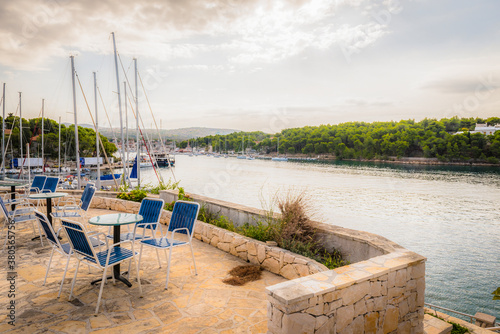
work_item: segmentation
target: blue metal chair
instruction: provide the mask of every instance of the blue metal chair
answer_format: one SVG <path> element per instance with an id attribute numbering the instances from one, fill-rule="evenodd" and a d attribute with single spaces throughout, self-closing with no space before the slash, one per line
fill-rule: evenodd
<path id="1" fill-rule="evenodd" d="M 15 210 L 11 211 L 8 210 L 2 198 L 0 196 L 0 210 L 5 217 L 4 221 L 3 228 L 7 227 L 7 232 L 5 240 L 2 251 L 5 247 L 9 234 L 10 226 L 23 222 L 31 221 L 35 222 L 36 218 L 34 214 L 35 210 L 34 205 L 26 201 L 21 203 L 17 205 Z M 39 228 L 40 239 L 41 241 L 41 232 Z M 33 230 L 36 235 L 35 229 L 33 224 Z M 43 247 L 43 241 L 42 244 Z"/>
<path id="2" fill-rule="evenodd" d="M 40 193 L 43 188 L 47 178 L 47 176 L 35 176 L 33 180 L 32 184 L 29 189 L 29 193 L 30 192 Z"/>
<path id="3" fill-rule="evenodd" d="M 105 250 L 97 252 L 92 245 L 90 238 L 83 224 L 75 221 L 70 221 L 62 219 L 62 225 L 67 235 L 73 252 L 78 261 L 71 287 L 69 299 L 71 301 L 73 289 L 75 284 L 80 263 L 82 261 L 93 267 L 103 270 L 102 280 L 95 313 L 98 313 L 99 308 L 102 295 L 103 288 L 106 282 L 106 275 L 108 268 L 127 260 L 134 260 L 136 265 L 137 279 L 141 296 L 142 296 L 142 289 L 139 274 L 139 267 L 138 263 L 135 259 L 134 243 L 130 240 L 122 241 L 114 244 L 110 246 Z M 120 246 L 129 243 L 132 249 L 128 249 Z M 112 279 L 115 284 L 115 280 L 113 270 L 112 271 L 113 274 Z"/>
<path id="4" fill-rule="evenodd" d="M 164 200 L 156 198 L 144 198 L 141 202 L 138 214 L 143 216 L 143 220 L 140 222 L 135 224 L 132 232 L 122 233 L 120 237 L 122 241 L 127 240 L 140 240 L 148 238 L 154 238 L 157 230 L 161 230 L 160 231 L 161 236 L 163 236 L 159 223 L 164 204 Z M 151 232 L 151 236 L 146 236 L 146 233 L 149 229 Z M 109 239 L 113 237 L 112 235 L 108 235 Z M 138 228 L 143 230 L 141 231 L 137 230 Z"/>
<path id="5" fill-rule="evenodd" d="M 58 205 L 53 208 L 54 211 L 51 213 L 53 218 L 85 218 L 91 203 L 97 189 L 90 183 L 86 185 L 78 204 L 74 201 L 63 201 L 59 202 Z"/>
<path id="6" fill-rule="evenodd" d="M 61 244 L 59 238 L 60 228 L 56 234 L 52 226 L 45 215 L 39 211 L 35 211 L 35 215 L 41 228 L 42 228 L 49 243 L 52 247 L 50 258 L 47 267 L 46 274 L 44 280 L 43 285 L 45 285 L 48 274 L 52 261 L 53 256 L 55 251 L 67 258 L 66 264 L 63 276 L 61 282 L 58 297 L 59 298 L 62 291 L 63 285 L 68 268 L 69 262 L 72 254 L 71 247 L 70 243 Z M 90 238 L 93 247 L 96 247 L 104 245 L 104 242 L 102 242 L 96 238 L 97 234 L 94 234 L 92 238 Z M 107 239 L 104 237 L 104 238 L 107 244 Z"/>
<path id="7" fill-rule="evenodd" d="M 42 188 L 39 192 L 44 193 L 51 192 L 55 192 L 58 184 L 59 182 L 59 178 L 57 177 L 46 177 L 46 180 Z"/>
<path id="8" fill-rule="evenodd" d="M 171 263 L 172 249 L 176 247 L 189 245 L 191 250 L 192 257 L 194 265 L 195 273 L 197 276 L 197 270 L 191 241 L 193 236 L 196 221 L 200 207 L 199 203 L 187 201 L 177 201 L 174 206 L 169 224 L 167 233 L 165 237 L 141 240 L 141 246 L 139 260 L 139 266 L 141 259 L 143 246 L 149 246 L 155 248 L 156 250 L 161 249 L 165 250 L 169 249 L 168 265 L 165 289 L 168 289 L 169 276 Z M 177 233 L 186 234 L 188 240 L 175 240 L 175 234 Z M 169 239 L 168 237 L 168 232 L 172 233 Z"/>

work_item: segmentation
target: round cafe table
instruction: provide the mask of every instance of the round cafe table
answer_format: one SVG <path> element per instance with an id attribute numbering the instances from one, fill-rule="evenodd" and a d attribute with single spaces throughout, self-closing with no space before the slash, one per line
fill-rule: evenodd
<path id="1" fill-rule="evenodd" d="M 124 213 L 119 213 L 115 214 L 108 214 L 94 217 L 89 219 L 89 223 L 93 225 L 104 226 L 113 226 L 113 245 L 121 241 L 120 236 L 121 233 L 120 230 L 121 225 L 126 225 L 135 223 L 143 221 L 143 216 L 138 214 Z M 124 283 L 131 288 L 132 285 L 126 278 L 121 275 L 120 268 L 120 263 L 113 266 L 114 278 Z M 100 279 L 91 282 L 94 284 L 102 280 Z"/>
<path id="2" fill-rule="evenodd" d="M 68 195 L 68 193 L 58 192 L 47 192 L 45 193 L 41 193 L 33 194 L 29 195 L 29 199 L 35 199 L 39 200 L 42 199 L 46 199 L 47 218 L 52 225 L 52 218 L 51 214 L 52 210 L 52 199 L 55 198 L 59 198 L 64 197 Z"/>
<path id="3" fill-rule="evenodd" d="M 16 187 L 19 186 L 24 186 L 28 185 L 28 182 L 25 182 L 18 180 L 13 179 L 9 180 L 3 179 L 5 180 L 0 180 L 0 186 L 11 187 L 11 199 L 14 200 L 15 200 L 16 193 Z M 16 206 L 13 202 L 12 206 L 12 210 L 15 210 L 15 206 Z"/>
<path id="4" fill-rule="evenodd" d="M 45 193 L 30 194 L 28 199 L 34 199 L 38 200 L 42 199 L 46 199 L 46 215 L 49 222 L 52 226 L 52 214 L 51 216 L 52 208 L 52 199 L 55 198 L 59 198 L 64 197 L 68 195 L 68 193 L 58 192 L 47 192 Z M 35 237 L 31 240 L 35 240 L 39 238 L 39 236 Z M 60 236 L 59 239 L 61 238 Z"/>

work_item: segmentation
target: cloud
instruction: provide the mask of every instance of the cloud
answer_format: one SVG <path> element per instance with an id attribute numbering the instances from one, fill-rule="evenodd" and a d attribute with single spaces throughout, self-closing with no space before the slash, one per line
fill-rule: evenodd
<path id="1" fill-rule="evenodd" d="M 351 49 L 359 50 L 373 43 L 387 32 L 383 25 L 376 23 L 368 16 L 362 18 L 363 23 L 353 25 L 336 23 L 338 13 L 347 7 L 360 7 L 371 2 L 365 0 L 349 1 L 332 0 L 328 1 L 322 0 L 267 1 L 261 0 L 240 1 L 234 0 L 179 0 L 138 2 L 129 0 L 92 0 L 80 1 L 58 0 L 44 0 L 35 3 L 31 0 L 0 1 L 0 37 L 3 42 L 0 46 L 0 64 L 10 68 L 25 70 L 45 70 L 54 57 L 68 57 L 70 50 L 107 54 L 112 52 L 111 40 L 105 37 L 112 31 L 116 31 L 119 53 L 146 57 L 163 61 L 175 59 L 190 59 L 212 52 L 224 53 L 227 63 L 240 64 L 276 62 L 296 55 L 309 48 L 326 49 L 339 42 Z M 385 6 L 393 6 L 390 2 Z"/>
<path id="2" fill-rule="evenodd" d="M 499 72 L 495 74 L 491 72 L 489 75 L 478 76 L 465 78 L 448 78 L 429 82 L 422 87 L 423 89 L 435 91 L 446 94 L 469 94 L 479 92 L 492 91 L 500 88 Z"/>

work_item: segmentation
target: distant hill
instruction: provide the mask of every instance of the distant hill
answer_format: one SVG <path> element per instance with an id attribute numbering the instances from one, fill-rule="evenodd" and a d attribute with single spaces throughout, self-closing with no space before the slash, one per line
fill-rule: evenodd
<path id="1" fill-rule="evenodd" d="M 202 137 L 219 134 L 222 135 L 226 135 L 234 132 L 238 132 L 241 130 L 229 129 L 212 128 L 196 127 L 189 127 L 191 128 L 168 129 L 164 129 L 160 130 L 163 139 L 173 139 L 179 141 L 186 140 L 191 138 Z M 148 135 L 152 139 L 158 139 L 158 134 L 156 129 L 146 129 L 142 131 Z M 109 138 L 113 138 L 113 134 L 110 128 L 100 128 L 99 130 L 101 134 Z M 135 129 L 129 129 L 129 138 L 135 138 Z M 113 130 L 116 137 L 120 136 L 119 128 L 114 128 Z M 94 127 L 86 124 L 79 125 L 85 127 Z"/>

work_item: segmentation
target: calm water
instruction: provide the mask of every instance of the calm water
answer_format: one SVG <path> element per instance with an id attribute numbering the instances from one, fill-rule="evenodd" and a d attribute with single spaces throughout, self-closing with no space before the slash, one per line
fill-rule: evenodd
<path id="1" fill-rule="evenodd" d="M 500 284 L 500 169 L 494 168 L 407 166 L 361 163 L 275 162 L 264 160 L 239 160 L 234 158 L 192 157 L 181 155 L 176 157 L 175 175 L 186 191 L 259 208 L 268 208 L 270 199 L 276 192 L 291 189 L 301 190 L 306 189 L 313 200 L 318 212 L 317 220 L 349 228 L 376 233 L 428 258 L 426 265 L 426 302 L 435 304 L 471 314 L 480 311 L 500 317 L 500 301 L 492 301 L 492 293 Z M 152 169 L 141 169 L 143 180 L 155 183 L 156 178 Z M 172 171 L 162 168 L 161 173 L 167 179 L 172 177 Z"/>

